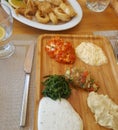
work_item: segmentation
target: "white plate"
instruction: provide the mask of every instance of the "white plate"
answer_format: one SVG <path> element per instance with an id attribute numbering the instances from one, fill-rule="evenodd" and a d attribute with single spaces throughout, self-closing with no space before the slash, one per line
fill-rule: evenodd
<path id="1" fill-rule="evenodd" d="M 68 22 L 64 23 L 62 23 L 55 25 L 48 23 L 50 24 L 42 24 L 35 21 L 31 20 L 28 19 L 23 16 L 19 15 L 16 15 L 15 11 L 14 10 L 5 0 L 1 0 L 1 2 L 7 5 L 11 8 L 13 17 L 17 20 L 25 24 L 38 29 L 53 31 L 57 31 L 66 30 L 71 28 L 75 26 L 79 23 L 80 23 L 81 20 L 83 15 L 81 7 L 77 1 L 75 0 L 68 0 L 68 1 L 72 6 L 77 14 L 73 19 Z"/>

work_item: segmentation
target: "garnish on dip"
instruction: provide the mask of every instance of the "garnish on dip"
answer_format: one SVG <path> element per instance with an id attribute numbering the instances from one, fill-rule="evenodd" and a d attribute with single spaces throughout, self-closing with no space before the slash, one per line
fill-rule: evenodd
<path id="1" fill-rule="evenodd" d="M 47 41 L 47 43 L 45 47 L 45 49 L 47 53 L 50 57 L 55 59 L 57 62 L 67 64 L 73 64 L 75 62 L 76 58 L 75 51 L 71 43 L 62 39 L 63 38 L 58 37 L 55 37 L 51 38 L 51 39 Z"/>
<path id="2" fill-rule="evenodd" d="M 89 92 L 92 91 L 97 91 L 99 87 L 96 83 L 94 79 L 92 78 L 89 71 L 85 70 L 80 70 L 76 68 L 70 68 L 72 69 L 67 69 L 65 75 L 66 78 L 70 80 L 70 85 L 71 83 L 72 87 L 77 88 L 81 88 Z"/>
<path id="3" fill-rule="evenodd" d="M 63 98 L 67 98 L 69 97 L 71 93 L 71 89 L 70 89 L 69 85 L 64 76 L 60 75 L 48 75 L 50 76 L 45 76 L 46 80 L 43 82 L 41 83 L 44 85 L 44 89 L 42 93 L 44 96 L 52 98 L 54 100 Z"/>

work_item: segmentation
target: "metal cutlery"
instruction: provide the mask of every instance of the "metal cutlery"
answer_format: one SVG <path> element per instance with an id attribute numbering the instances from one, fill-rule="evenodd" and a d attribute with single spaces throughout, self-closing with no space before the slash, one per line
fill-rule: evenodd
<path id="1" fill-rule="evenodd" d="M 25 60 L 24 65 L 25 78 L 24 89 L 23 97 L 22 101 L 22 105 L 20 119 L 20 126 L 25 126 L 26 120 L 27 107 L 28 99 L 29 84 L 30 82 L 30 75 L 32 66 L 34 51 L 34 44 L 31 44 L 29 47 Z"/>

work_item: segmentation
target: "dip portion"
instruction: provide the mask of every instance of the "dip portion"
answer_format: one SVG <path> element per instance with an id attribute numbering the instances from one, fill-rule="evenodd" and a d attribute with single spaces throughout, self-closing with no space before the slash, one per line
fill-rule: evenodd
<path id="1" fill-rule="evenodd" d="M 118 105 L 113 102 L 108 96 L 109 95 L 104 95 L 102 94 L 100 95 L 94 92 L 90 92 L 92 93 L 89 93 L 89 95 L 87 99 L 87 103 L 90 109 L 94 114 L 96 122 L 100 125 L 105 127 L 108 128 L 115 130 L 118 130 Z"/>
<path id="2" fill-rule="evenodd" d="M 55 100 L 57 101 L 50 99 L 52 98 L 47 97 L 43 97 L 40 101 L 38 113 L 38 130 L 83 130 L 83 122 L 81 118 L 78 113 L 74 110 L 70 103 L 65 99 L 61 98 L 61 100 Z"/>
<path id="3" fill-rule="evenodd" d="M 77 57 L 81 59 L 81 60 L 87 64 L 94 66 L 98 66 L 108 63 L 108 61 L 107 57 L 106 57 L 104 52 L 103 52 L 102 48 L 101 48 L 98 46 L 90 42 L 82 42 L 81 44 L 77 46 L 75 50 Z"/>

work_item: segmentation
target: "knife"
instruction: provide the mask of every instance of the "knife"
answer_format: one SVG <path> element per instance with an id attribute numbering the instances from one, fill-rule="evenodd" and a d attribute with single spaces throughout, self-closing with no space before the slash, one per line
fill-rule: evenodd
<path id="1" fill-rule="evenodd" d="M 28 95 L 29 87 L 30 79 L 30 75 L 32 67 L 32 64 L 34 52 L 34 44 L 31 44 L 28 49 L 28 51 L 26 55 L 26 57 L 24 63 L 24 69 L 25 75 L 24 90 L 22 102 L 21 112 L 20 119 L 20 126 L 25 126 L 26 120 L 27 107 L 28 101 Z"/>

